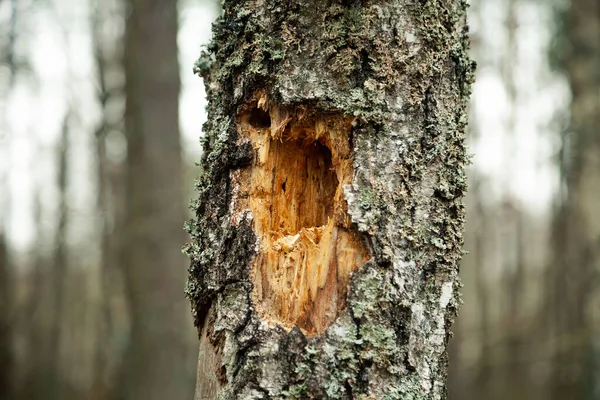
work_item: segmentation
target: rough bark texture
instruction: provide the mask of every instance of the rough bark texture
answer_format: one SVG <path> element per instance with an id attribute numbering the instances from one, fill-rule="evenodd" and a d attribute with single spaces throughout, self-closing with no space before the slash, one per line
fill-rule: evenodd
<path id="1" fill-rule="evenodd" d="M 202 342 L 196 398 L 208 399 L 442 399 L 446 397 L 447 344 L 459 301 L 458 263 L 461 253 L 464 213 L 462 199 L 466 186 L 464 167 L 467 162 L 465 147 L 466 106 L 474 66 L 467 56 L 466 2 L 460 0 L 314 1 L 289 0 L 237 1 L 224 1 L 224 13 L 214 26 L 214 39 L 195 67 L 205 79 L 209 100 L 201 175 L 197 184 L 199 199 L 193 205 L 198 218 L 187 226 L 192 238 L 186 250 L 192 261 L 187 289 Z M 264 120 L 274 138 L 276 110 L 287 109 L 290 126 L 336 114 L 353 119 L 348 138 L 353 154 L 351 183 L 342 186 L 350 228 L 368 250 L 368 260 L 350 275 L 345 303 L 327 329 L 317 334 L 261 317 L 253 298 L 254 263 L 264 249 L 256 229 L 256 217 L 249 209 L 239 209 L 240 172 L 258 165 L 258 148 L 242 134 L 243 115 L 258 109 L 268 113 Z M 283 124 L 281 140 L 285 140 L 287 127 Z"/>
<path id="2" fill-rule="evenodd" d="M 563 38 L 561 44 L 561 65 L 569 81 L 572 95 L 570 136 L 565 141 L 563 164 L 566 195 L 555 218 L 553 231 L 554 253 L 550 289 L 547 295 L 549 307 L 549 332 L 552 336 L 554 359 L 550 399 L 579 398 L 597 398 L 600 394 L 600 386 L 596 380 L 599 368 L 597 339 L 600 327 L 600 316 L 598 312 L 597 275 L 600 270 L 600 214 L 597 207 L 600 202 L 600 182 L 598 178 L 600 163 L 600 5 L 597 0 L 573 0 L 563 18 Z"/>
<path id="3" fill-rule="evenodd" d="M 126 189 L 125 222 L 122 247 L 124 275 L 130 311 L 131 325 L 130 345 L 125 353 L 118 398 L 129 399 L 186 399 L 192 396 L 193 366 L 187 363 L 191 351 L 186 328 L 185 301 L 182 292 L 185 282 L 185 261 L 178 249 L 177 243 L 185 237 L 178 220 L 185 219 L 178 121 L 179 78 L 177 56 L 177 22 L 176 3 L 170 0 L 130 0 L 128 4 L 125 45 L 126 103 L 127 164 L 125 182 Z"/>

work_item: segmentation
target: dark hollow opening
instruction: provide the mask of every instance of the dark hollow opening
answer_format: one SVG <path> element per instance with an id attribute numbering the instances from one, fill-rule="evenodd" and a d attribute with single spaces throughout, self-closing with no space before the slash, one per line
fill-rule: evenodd
<path id="1" fill-rule="evenodd" d="M 270 127 L 271 123 L 271 119 L 270 118 L 269 113 L 259 108 L 254 108 L 251 112 L 249 122 L 253 127 L 258 128 L 266 128 Z"/>

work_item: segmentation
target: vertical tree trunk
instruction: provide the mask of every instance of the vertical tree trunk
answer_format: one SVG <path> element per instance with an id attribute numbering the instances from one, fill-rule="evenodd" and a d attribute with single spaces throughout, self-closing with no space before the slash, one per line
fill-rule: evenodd
<path id="1" fill-rule="evenodd" d="M 46 377 L 47 381 L 46 388 L 48 398 L 57 400 L 63 398 L 63 379 L 61 367 L 61 341 L 65 316 L 65 303 L 68 274 L 68 262 L 66 236 L 68 218 L 67 183 L 69 148 L 69 124 L 70 112 L 68 112 L 63 121 L 61 137 L 58 146 L 58 185 L 59 197 L 57 229 L 52 258 L 52 264 L 50 294 L 50 311 L 51 319 L 48 342 L 49 363 Z"/>
<path id="2" fill-rule="evenodd" d="M 193 347 L 189 348 L 183 292 L 185 281 L 185 263 L 179 249 L 184 238 L 181 221 L 185 219 L 184 202 L 182 196 L 182 171 L 178 125 L 178 109 L 179 83 L 177 45 L 177 21 L 176 2 L 169 0 L 130 0 L 128 4 L 125 45 L 126 95 L 126 130 L 128 142 L 126 184 L 125 242 L 123 247 L 124 269 L 131 319 L 131 343 L 125 355 L 125 362 L 120 396 L 125 399 L 183 399 L 192 397 L 193 388 Z"/>
<path id="3" fill-rule="evenodd" d="M 13 302 L 12 297 L 13 290 L 10 286 L 13 282 L 10 269 L 8 253 L 4 233 L 4 228 L 0 226 L 0 397 L 9 400 L 13 398 L 13 369 L 14 365 L 12 343 L 12 336 L 11 319 Z M 5 186 L 3 183 L 0 188 L 5 190 Z"/>
<path id="4" fill-rule="evenodd" d="M 98 89 L 97 97 L 102 110 L 102 117 L 95 133 L 97 181 L 97 199 L 99 223 L 100 258 L 99 263 L 99 279 L 100 300 L 97 323 L 97 333 L 94 367 L 94 381 L 89 390 L 89 398 L 95 400 L 105 400 L 111 398 L 113 367 L 112 360 L 120 355 L 115 345 L 119 325 L 114 306 L 116 298 L 121 298 L 122 292 L 118 289 L 122 276 L 121 261 L 119 248 L 123 241 L 119 236 L 123 234 L 124 197 L 123 178 L 124 162 L 112 166 L 108 158 L 106 146 L 108 133 L 112 130 L 123 130 L 123 122 L 121 118 L 114 118 L 109 109 L 110 101 L 124 97 L 122 84 L 108 79 L 111 71 L 123 71 L 122 46 L 115 39 L 116 33 L 111 31 L 111 35 L 106 35 L 105 24 L 121 19 L 121 14 L 116 14 L 115 4 L 102 0 L 95 0 L 93 4 L 92 33 L 95 65 L 97 69 Z"/>
<path id="5" fill-rule="evenodd" d="M 555 399 L 597 397 L 600 393 L 596 377 L 598 369 L 594 348 L 598 349 L 598 343 L 593 340 L 599 333 L 598 297 L 594 282 L 600 269 L 600 215 L 597 208 L 600 203 L 600 182 L 597 177 L 600 166 L 600 59 L 600 4 L 595 0 L 573 0 L 565 17 L 562 66 L 569 80 L 572 93 L 570 139 L 565 145 L 564 171 L 567 194 L 554 222 L 554 261 L 549 303 L 553 305 L 548 316 L 552 322 L 551 333 L 556 344 L 551 397 Z"/>
<path id="6" fill-rule="evenodd" d="M 493 365 L 492 342 L 490 329 L 491 325 L 489 284 L 486 275 L 486 271 L 489 275 L 489 270 L 486 258 L 490 256 L 489 246 L 490 226 L 488 212 L 490 212 L 483 207 L 480 180 L 476 180 L 472 186 L 472 190 L 470 194 L 475 190 L 476 202 L 474 206 L 474 219 L 478 225 L 473 245 L 474 253 L 472 256 L 474 262 L 475 276 L 475 289 L 477 294 L 478 324 L 476 325 L 479 329 L 479 344 L 480 350 L 476 378 L 476 384 L 473 389 L 480 393 L 490 393 L 492 386 L 490 380 Z"/>
<path id="7" fill-rule="evenodd" d="M 25 307 L 25 314 L 29 316 L 26 341 L 27 345 L 27 350 L 24 357 L 26 369 L 24 380 L 19 388 L 18 394 L 19 398 L 29 399 L 33 400 L 46 398 L 48 393 L 46 378 L 49 373 L 50 359 L 50 346 L 48 345 L 49 335 L 48 335 L 51 317 L 50 306 L 51 302 L 49 298 L 50 292 L 48 283 L 51 271 L 47 268 L 51 260 L 42 248 L 47 235 L 42 226 L 42 198 L 40 186 L 38 185 L 34 194 L 34 215 L 36 223 L 36 235 L 35 239 L 38 246 L 35 250 L 33 260 L 33 269 L 27 284 L 32 289 Z"/>
<path id="8" fill-rule="evenodd" d="M 14 394 L 13 375 L 14 366 L 12 337 L 13 333 L 12 320 L 11 316 L 13 312 L 13 290 L 12 285 L 14 284 L 12 268 L 9 257 L 5 233 L 6 221 L 10 215 L 11 200 L 8 191 L 8 164 L 0 173 L 0 398 L 12 399 Z M 0 59 L 8 68 L 8 83 L 5 95 L 7 99 L 10 94 L 16 81 L 15 75 L 18 71 L 17 61 L 15 57 L 18 11 L 16 0 L 12 0 L 9 7 L 10 14 L 8 34 L 4 46 L 0 47 L 1 54 Z M 2 129 L 0 133 L 0 145 L 4 147 L 0 153 L 0 157 L 9 157 L 10 149 L 8 134 L 8 111 L 0 114 L 0 122 Z"/>
<path id="9" fill-rule="evenodd" d="M 446 399 L 447 344 L 458 304 L 458 264 L 462 250 L 464 216 L 466 107 L 474 65 L 467 56 L 466 2 L 460 0 L 312 1 L 263 0 L 258 2 L 225 0 L 224 13 L 214 27 L 214 40 L 195 66 L 205 79 L 210 103 L 195 220 L 188 225 L 192 239 L 187 249 L 192 261 L 187 289 L 201 337 L 196 399 L 252 399 L 292 398 L 301 399 Z"/>

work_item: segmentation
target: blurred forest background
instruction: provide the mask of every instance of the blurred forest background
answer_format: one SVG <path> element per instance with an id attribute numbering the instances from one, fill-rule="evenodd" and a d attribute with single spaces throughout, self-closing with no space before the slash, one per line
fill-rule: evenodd
<path id="1" fill-rule="evenodd" d="M 0 0 L 0 399 L 193 399 L 197 343 L 187 302 L 183 297 L 187 262 L 179 250 L 187 238 L 182 228 L 196 175 L 205 103 L 202 80 L 191 73 L 201 45 L 210 40 L 210 24 L 220 13 L 217 0 Z M 600 399 L 600 290 L 597 286 L 600 269 L 600 2 L 596 0 L 471 0 L 470 19 L 473 57 L 479 64 L 472 102 L 469 143 L 473 154 L 467 209 L 466 255 L 462 264 L 463 304 L 450 348 L 450 399 Z"/>

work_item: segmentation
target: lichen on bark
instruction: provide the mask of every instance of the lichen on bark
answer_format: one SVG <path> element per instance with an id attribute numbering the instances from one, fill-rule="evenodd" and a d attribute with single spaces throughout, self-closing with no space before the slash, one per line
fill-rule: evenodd
<path id="1" fill-rule="evenodd" d="M 466 2 L 461 0 L 312 1 L 304 0 L 224 1 L 224 13 L 213 26 L 213 40 L 196 64 L 195 71 L 204 77 L 209 100 L 197 199 L 192 205 L 197 217 L 186 225 L 192 239 L 185 249 L 191 260 L 186 292 L 191 301 L 196 324 L 215 350 L 216 367 L 210 370 L 216 374 L 220 385 L 214 399 L 442 399 L 446 397 L 447 341 L 459 301 L 458 263 L 461 253 L 464 212 L 462 200 L 466 187 L 464 167 L 468 161 L 465 146 L 466 108 L 474 66 L 467 54 Z M 253 163 L 253 146 L 239 137 L 238 125 L 241 112 L 257 106 L 259 92 L 279 107 L 306 109 L 313 117 L 329 113 L 352 116 L 353 180 L 342 189 L 353 228 L 368 250 L 370 259 L 351 275 L 346 306 L 323 334 L 308 337 L 300 330 L 269 324 L 256 312 L 252 297 L 251 265 L 259 249 L 251 210 L 244 210 L 233 224 L 231 203 L 236 189 L 235 172 Z"/>

